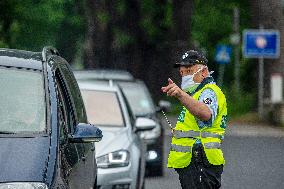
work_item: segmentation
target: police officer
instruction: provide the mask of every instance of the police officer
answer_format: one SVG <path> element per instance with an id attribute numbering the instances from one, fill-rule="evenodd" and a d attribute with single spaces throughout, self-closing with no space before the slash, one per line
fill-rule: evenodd
<path id="1" fill-rule="evenodd" d="M 213 189 L 220 188 L 221 184 L 221 175 L 223 171 L 223 166 L 225 162 L 221 148 L 221 144 L 224 137 L 227 119 L 227 108 L 225 96 L 219 87 L 215 83 L 208 70 L 206 57 L 201 53 L 195 50 L 191 50 L 184 53 L 179 61 L 175 65 L 179 70 L 182 79 L 181 88 L 177 86 L 169 77 L 167 86 L 162 87 L 162 91 L 169 96 L 176 97 L 183 106 L 178 118 L 176 126 L 172 133 L 172 142 L 168 160 L 168 167 L 173 168 L 177 171 L 181 185 L 183 189 Z"/>

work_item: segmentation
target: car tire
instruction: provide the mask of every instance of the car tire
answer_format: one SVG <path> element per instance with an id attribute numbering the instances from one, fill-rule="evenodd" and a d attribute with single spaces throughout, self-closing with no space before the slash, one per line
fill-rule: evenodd
<path id="1" fill-rule="evenodd" d="M 97 183 L 97 179 L 96 177 L 95 182 L 93 186 L 93 189 L 97 189 L 98 188 Z"/>
<path id="2" fill-rule="evenodd" d="M 145 180 L 144 178 L 143 183 L 141 189 L 145 189 Z"/>
<path id="3" fill-rule="evenodd" d="M 163 164 L 160 164 L 159 162 L 159 164 L 148 166 L 146 172 L 146 176 L 149 177 L 155 177 L 159 176 L 157 177 L 163 176 Z"/>
<path id="4" fill-rule="evenodd" d="M 155 173 L 155 176 L 163 176 L 163 165 L 162 164 L 160 165 L 153 168 L 153 169 Z"/>

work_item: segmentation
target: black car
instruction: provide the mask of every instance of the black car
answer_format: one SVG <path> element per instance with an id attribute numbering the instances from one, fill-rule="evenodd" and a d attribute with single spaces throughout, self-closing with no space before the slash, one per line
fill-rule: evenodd
<path id="1" fill-rule="evenodd" d="M 27 189 L 73 188 L 96 188 L 96 167 L 94 142 L 102 140 L 102 132 L 93 125 L 87 124 L 88 123 L 82 98 L 76 81 L 73 74 L 70 70 L 69 65 L 64 59 L 60 57 L 57 50 L 53 48 L 47 47 L 41 52 L 31 52 L 18 50 L 4 49 L 0 49 L 0 107 L 0 188 Z"/>
<path id="2" fill-rule="evenodd" d="M 75 76 L 78 81 L 96 81 L 96 83 L 104 83 L 107 85 L 111 82 L 117 83 L 120 87 L 127 100 L 129 105 L 136 117 L 147 117 L 154 120 L 156 122 L 156 126 L 153 130 L 145 131 L 140 133 L 141 138 L 145 139 L 147 145 L 146 164 L 147 170 L 146 168 L 147 175 L 163 176 L 163 149 L 164 139 L 163 141 L 164 130 L 161 125 L 161 121 L 157 115 L 160 110 L 166 110 L 170 108 L 170 103 L 166 101 L 159 101 L 159 108 L 155 105 L 153 100 L 147 87 L 143 81 L 134 78 L 129 72 L 122 70 L 100 69 L 96 70 L 88 70 L 76 71 L 74 72 Z"/>

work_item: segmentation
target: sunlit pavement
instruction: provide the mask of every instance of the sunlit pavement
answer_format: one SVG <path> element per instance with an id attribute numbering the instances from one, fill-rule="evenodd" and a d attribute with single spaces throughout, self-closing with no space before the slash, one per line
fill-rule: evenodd
<path id="1" fill-rule="evenodd" d="M 248 124 L 241 124 L 235 123 L 228 126 L 228 127 L 223 145 L 223 151 L 226 159 L 226 163 L 222 177 L 222 189 L 273 189 L 284 188 L 284 131 L 282 128 L 272 127 L 262 125 Z M 146 189 L 177 189 L 181 188 L 179 183 L 178 176 L 174 170 L 166 168 L 166 159 L 165 157 L 164 170 L 164 177 L 151 177 L 146 179 Z M 169 150 L 170 140 L 170 130 L 167 128 L 165 138 L 165 154 L 166 158 Z M 173 124 L 175 122 L 175 118 L 171 118 Z"/>

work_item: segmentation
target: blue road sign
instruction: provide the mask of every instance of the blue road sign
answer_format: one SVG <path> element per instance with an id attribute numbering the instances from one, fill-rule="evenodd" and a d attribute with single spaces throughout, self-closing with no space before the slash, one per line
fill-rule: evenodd
<path id="1" fill-rule="evenodd" d="M 215 56 L 215 61 L 220 64 L 226 64 L 230 63 L 231 59 L 232 48 L 230 46 L 226 45 L 218 45 L 216 49 Z"/>
<path id="2" fill-rule="evenodd" d="M 263 30 L 244 30 L 243 35 L 243 53 L 244 57 L 249 58 L 262 58 L 260 57 L 267 58 L 277 58 L 279 57 L 280 49 L 280 38 L 279 31 L 275 30 L 265 30 L 261 29 Z"/>

